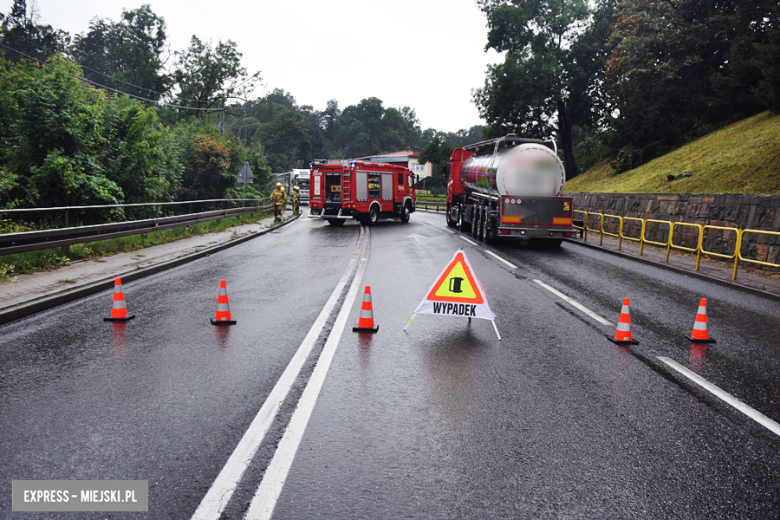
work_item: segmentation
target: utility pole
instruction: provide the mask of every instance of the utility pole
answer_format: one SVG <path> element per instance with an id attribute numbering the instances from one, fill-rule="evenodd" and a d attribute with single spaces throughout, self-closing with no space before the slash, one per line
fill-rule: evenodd
<path id="1" fill-rule="evenodd" d="M 222 103 L 220 116 L 219 127 L 219 137 L 222 138 L 223 134 L 224 117 L 225 113 L 225 101 L 226 99 L 224 91 L 222 94 Z"/>

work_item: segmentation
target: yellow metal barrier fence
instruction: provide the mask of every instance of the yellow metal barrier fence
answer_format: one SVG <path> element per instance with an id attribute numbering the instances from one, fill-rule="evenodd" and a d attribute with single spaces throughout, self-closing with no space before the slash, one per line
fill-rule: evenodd
<path id="1" fill-rule="evenodd" d="M 605 214 L 602 217 L 602 228 L 603 234 L 609 236 L 617 238 L 619 242 L 618 247 L 619 251 L 622 247 L 622 237 L 623 217 L 615 215 Z M 619 222 L 618 233 L 610 233 L 606 231 L 603 231 L 604 221 L 607 218 L 613 218 L 618 219 Z"/>
<path id="2" fill-rule="evenodd" d="M 578 229 L 582 231 L 583 240 L 587 242 L 587 226 L 588 212 L 580 210 L 573 210 L 572 213 L 579 213 L 584 215 L 583 226 L 581 227 L 573 223 L 572 226 L 573 228 Z"/>
<path id="3" fill-rule="evenodd" d="M 583 240 L 587 243 L 588 231 L 598 233 L 600 237 L 599 245 L 603 245 L 603 239 L 604 235 L 618 239 L 618 250 L 622 249 L 622 240 L 638 242 L 640 246 L 639 255 L 643 254 L 644 243 L 646 243 L 666 248 L 665 262 L 668 262 L 671 249 L 676 249 L 696 253 L 696 271 L 700 266 L 701 254 L 723 258 L 729 260 L 734 259 L 734 264 L 732 280 L 736 280 L 737 273 L 740 260 L 747 262 L 776 268 L 780 268 L 780 264 L 744 258 L 741 251 L 744 234 L 751 233 L 776 236 L 780 236 L 780 232 L 758 230 L 706 225 L 691 223 L 629 217 L 578 210 L 573 210 L 573 213 L 584 214 L 584 222 L 582 227 L 576 225 L 572 226 L 583 231 Z M 704 249 L 704 237 L 708 229 L 713 229 L 736 233 L 735 251 L 731 254 L 718 253 Z M 674 237 L 675 228 L 684 226 L 694 227 L 698 229 L 698 235 L 697 244 L 695 248 L 674 244 Z M 648 222 L 669 225 L 669 234 L 666 242 L 651 241 L 645 237 Z M 638 238 L 624 233 L 624 225 L 633 221 L 639 223 L 640 231 Z M 604 230 L 605 220 L 611 218 L 618 219 L 619 229 L 618 233 L 611 233 Z M 590 216 L 599 216 L 598 228 L 589 227 Z"/>
<path id="4" fill-rule="evenodd" d="M 640 257 L 643 252 L 644 240 L 645 228 L 645 224 L 644 220 L 640 218 L 630 217 L 624 217 L 623 222 L 628 221 L 638 221 L 640 224 L 640 230 L 639 237 L 633 237 L 629 235 L 625 235 L 623 232 L 622 223 L 621 224 L 621 235 L 623 239 L 631 241 L 639 242 L 640 246 Z"/>
<path id="5" fill-rule="evenodd" d="M 669 243 L 671 248 L 667 250 L 666 261 L 668 263 L 669 253 L 672 248 L 697 253 L 696 270 L 699 269 L 702 245 L 703 241 L 703 226 L 699 224 L 680 222 L 671 222 Z M 697 227 L 698 231 L 697 248 L 691 248 L 683 246 L 674 245 L 673 239 L 675 228 L 679 226 Z"/>
<path id="6" fill-rule="evenodd" d="M 765 262 L 744 258 L 741 253 L 741 246 L 744 239 L 744 235 L 750 233 L 767 235 L 780 236 L 780 232 L 775 232 L 750 229 L 740 230 L 737 251 L 737 257 L 735 261 L 735 266 L 733 279 L 736 279 L 737 265 L 739 260 L 746 262 L 762 265 L 779 268 L 780 264 Z M 767 251 L 767 260 L 769 255 Z"/>
<path id="7" fill-rule="evenodd" d="M 603 223 L 604 215 L 600 213 L 594 213 L 588 212 L 586 215 L 586 219 L 584 224 L 587 231 L 599 232 L 600 237 L 600 241 L 599 245 L 603 245 Z M 595 229 L 589 227 L 589 217 L 595 215 L 600 217 L 599 228 Z"/>
<path id="8" fill-rule="evenodd" d="M 671 248 L 672 236 L 673 223 L 670 221 L 666 221 L 650 219 L 644 219 L 643 226 L 643 231 L 642 236 L 643 242 L 662 247 L 666 247 L 666 261 L 668 264 L 669 253 Z M 669 225 L 669 234 L 666 242 L 665 243 L 649 240 L 645 237 L 645 233 L 647 229 L 647 222 L 653 222 L 661 224 L 665 224 Z"/>
<path id="9" fill-rule="evenodd" d="M 736 232 L 735 249 L 734 253 L 730 255 L 704 250 L 703 245 L 703 237 L 702 240 L 702 244 L 700 248 L 701 252 L 708 255 L 728 259 L 726 260 L 735 259 L 732 280 L 736 279 L 738 264 L 738 254 L 741 247 L 741 238 L 742 234 L 740 229 L 736 228 L 717 226 L 707 225 L 703 226 L 702 235 L 709 229 L 713 229 Z"/>

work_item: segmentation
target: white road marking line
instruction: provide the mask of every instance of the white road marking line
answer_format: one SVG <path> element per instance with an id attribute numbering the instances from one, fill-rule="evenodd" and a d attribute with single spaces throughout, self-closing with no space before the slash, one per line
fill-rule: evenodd
<path id="1" fill-rule="evenodd" d="M 351 286 L 329 337 L 283 436 L 244 517 L 245 520 L 255 520 L 270 519 L 272 515 L 305 431 L 345 327 L 360 286 L 367 261 L 369 245 L 367 245 Z M 370 244 L 370 236 L 366 244 Z"/>
<path id="2" fill-rule="evenodd" d="M 441 227 L 442 230 L 451 234 L 457 233 L 455 231 L 445 227 Z"/>
<path id="3" fill-rule="evenodd" d="M 218 520 L 222 514 L 245 471 L 251 462 L 273 421 L 280 407 L 290 390 L 339 299 L 350 276 L 354 271 L 359 253 L 362 248 L 363 240 L 359 239 L 355 252 L 339 282 L 295 354 L 245 433 L 206 494 L 194 514 L 191 520 Z M 361 239 L 365 236 L 361 226 Z"/>
<path id="4" fill-rule="evenodd" d="M 613 325 L 612 323 L 564 294 L 552 287 L 539 280 L 535 280 L 533 281 L 583 312 L 598 322 L 604 325 Z"/>
<path id="5" fill-rule="evenodd" d="M 429 223 L 423 221 L 419 221 L 423 224 L 430 228 L 440 232 L 443 232 L 443 229 L 440 228 Z"/>
<path id="6" fill-rule="evenodd" d="M 502 262 L 511 268 L 518 269 L 516 268 L 518 267 L 511 263 L 494 253 L 486 250 L 485 252 Z"/>
<path id="7" fill-rule="evenodd" d="M 416 241 L 418 245 L 423 245 L 423 240 L 421 240 L 427 237 L 425 237 L 417 234 L 413 234 L 406 237 L 408 238 L 412 238 Z"/>
<path id="8" fill-rule="evenodd" d="M 699 385 L 708 391 L 776 434 L 780 436 L 780 424 L 762 414 L 756 410 L 745 404 L 730 394 L 709 382 L 697 374 L 685 368 L 676 362 L 666 357 L 659 356 L 658 359 L 670 367 Z"/>
<path id="9" fill-rule="evenodd" d="M 470 244 L 474 246 L 477 246 L 477 244 L 469 239 L 462 236 L 459 237 L 464 240 Z"/>

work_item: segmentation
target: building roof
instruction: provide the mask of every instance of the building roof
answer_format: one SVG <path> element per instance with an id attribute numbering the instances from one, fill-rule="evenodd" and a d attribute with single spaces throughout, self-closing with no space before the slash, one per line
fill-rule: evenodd
<path id="1" fill-rule="evenodd" d="M 373 157 L 419 157 L 420 153 L 412 150 L 403 150 L 399 151 L 375 156 Z"/>

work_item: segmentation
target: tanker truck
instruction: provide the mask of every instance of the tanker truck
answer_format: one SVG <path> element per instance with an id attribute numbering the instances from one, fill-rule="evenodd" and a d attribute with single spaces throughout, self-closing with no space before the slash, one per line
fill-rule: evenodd
<path id="1" fill-rule="evenodd" d="M 572 224 L 572 198 L 561 197 L 565 181 L 564 166 L 555 149 L 547 145 L 550 141 L 517 137 L 513 134 L 457 148 L 452 152 L 445 176 L 447 187 L 447 225 L 471 233 L 472 237 L 487 243 L 499 238 L 512 237 L 554 247 L 560 246 L 563 238 L 577 236 Z"/>

